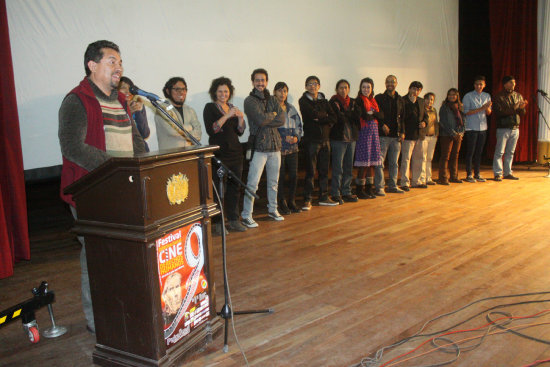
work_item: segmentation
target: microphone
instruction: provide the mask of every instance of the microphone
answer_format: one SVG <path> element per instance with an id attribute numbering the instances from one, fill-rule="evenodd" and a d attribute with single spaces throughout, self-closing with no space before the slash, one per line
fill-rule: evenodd
<path id="1" fill-rule="evenodd" d="M 540 93 L 543 97 L 547 97 L 548 95 L 547 93 L 542 90 L 538 89 L 537 92 L 538 93 Z"/>
<path id="2" fill-rule="evenodd" d="M 160 101 L 164 103 L 167 103 L 167 101 L 152 93 L 151 93 L 144 91 L 135 85 L 132 85 L 129 90 L 133 95 L 137 95 L 142 96 L 150 100 L 151 101 Z"/>

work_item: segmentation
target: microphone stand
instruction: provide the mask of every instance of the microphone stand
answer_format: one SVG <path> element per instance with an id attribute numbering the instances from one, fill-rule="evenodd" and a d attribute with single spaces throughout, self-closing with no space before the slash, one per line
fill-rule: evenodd
<path id="1" fill-rule="evenodd" d="M 262 313 L 275 313 L 273 308 L 257 310 L 234 311 L 231 309 L 226 262 L 226 240 L 225 221 L 223 208 L 224 192 L 224 178 L 226 175 L 237 182 L 241 186 L 251 195 L 258 200 L 259 196 L 248 186 L 244 184 L 240 178 L 236 176 L 234 172 L 229 169 L 221 160 L 215 156 L 211 159 L 217 164 L 218 168 L 216 172 L 219 179 L 218 189 L 213 185 L 214 190 L 218 191 L 218 198 L 221 214 L 222 228 L 221 232 L 223 273 L 224 285 L 224 304 L 221 309 L 217 314 L 224 319 L 224 341 L 223 352 L 228 353 L 228 337 L 229 321 L 234 315 L 238 315 Z M 184 133 L 186 137 L 199 147 L 203 145 L 165 110 L 154 97 L 147 96 L 153 106 L 165 116 Z"/>
<path id="2" fill-rule="evenodd" d="M 545 124 L 549 131 L 550 131 L 550 127 L 543 113 L 542 112 L 538 103 L 538 98 L 537 100 L 536 98 L 538 115 L 540 115 L 545 123 Z M 547 176 L 543 176 L 546 178 L 550 178 L 550 158 L 545 155 L 542 157 L 547 161 L 546 164 L 548 167 L 549 171 Z M 547 94 L 539 91 L 536 93 L 540 93 L 542 98 L 547 102 L 550 103 L 550 100 Z"/>

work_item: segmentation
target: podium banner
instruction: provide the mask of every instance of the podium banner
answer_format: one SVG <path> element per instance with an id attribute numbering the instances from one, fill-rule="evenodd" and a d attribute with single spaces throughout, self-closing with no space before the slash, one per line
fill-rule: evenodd
<path id="1" fill-rule="evenodd" d="M 210 316 L 208 290 L 209 286 L 205 272 L 205 252 L 203 246 L 203 228 L 201 222 L 195 222 L 168 233 L 155 241 L 157 256 L 158 271 L 161 295 L 161 301 L 164 324 L 164 338 L 168 349 L 186 336 L 194 329 L 208 320 Z"/>

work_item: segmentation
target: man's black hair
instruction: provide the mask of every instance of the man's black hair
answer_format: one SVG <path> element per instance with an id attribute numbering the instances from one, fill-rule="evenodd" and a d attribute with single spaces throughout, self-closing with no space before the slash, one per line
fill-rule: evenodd
<path id="1" fill-rule="evenodd" d="M 253 71 L 251 75 L 251 81 L 254 81 L 255 75 L 258 74 L 264 74 L 266 77 L 266 81 L 268 81 L 268 72 L 263 68 L 258 68 Z"/>
<path id="2" fill-rule="evenodd" d="M 102 49 L 109 48 L 114 50 L 120 54 L 119 46 L 110 41 L 104 40 L 100 40 L 89 44 L 85 52 L 84 59 L 84 63 L 86 75 L 87 76 L 91 75 L 91 71 L 88 66 L 88 61 L 93 61 L 99 63 L 103 57 L 103 53 Z"/>
<path id="3" fill-rule="evenodd" d="M 306 86 L 311 80 L 315 80 L 319 85 L 320 83 L 320 79 L 316 76 L 312 75 L 312 76 L 307 77 L 305 82 Z"/>
<path id="4" fill-rule="evenodd" d="M 179 82 L 182 82 L 185 86 L 187 89 L 187 84 L 184 78 L 182 77 L 171 77 L 165 84 L 163 88 L 163 93 L 166 98 L 171 99 L 171 96 L 170 91 L 173 87 L 173 86 Z"/>

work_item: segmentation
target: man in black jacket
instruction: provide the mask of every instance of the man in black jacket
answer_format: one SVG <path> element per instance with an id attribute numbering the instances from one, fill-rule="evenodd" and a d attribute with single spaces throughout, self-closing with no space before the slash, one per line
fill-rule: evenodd
<path id="1" fill-rule="evenodd" d="M 424 100 L 419 96 L 424 86 L 418 81 L 414 81 L 410 84 L 407 96 L 402 97 L 403 105 L 403 112 L 401 116 L 401 129 L 400 133 L 402 142 L 401 147 L 401 156 L 400 179 L 401 189 L 405 191 L 410 191 L 409 169 L 412 153 L 417 142 L 424 139 L 425 135 L 425 130 L 427 119 L 427 115 L 425 112 Z"/>
<path id="2" fill-rule="evenodd" d="M 375 167 L 375 194 L 378 196 L 385 196 L 384 163 L 386 156 L 388 156 L 389 176 L 388 187 L 387 192 L 394 193 L 404 193 L 404 191 L 398 188 L 397 183 L 398 170 L 399 168 L 398 162 L 401 149 L 401 140 L 399 131 L 401 131 L 400 120 L 403 109 L 403 100 L 396 90 L 397 80 L 394 75 L 388 75 L 385 81 L 386 91 L 375 96 L 379 109 L 383 113 L 383 117 L 379 122 L 379 135 L 382 165 Z"/>
<path id="3" fill-rule="evenodd" d="M 314 186 L 314 180 L 316 168 L 319 170 L 319 205 L 328 206 L 335 206 L 340 204 L 330 199 L 328 195 L 328 176 L 330 157 L 330 133 L 331 127 L 335 124 L 337 119 L 334 112 L 322 93 L 319 93 L 320 85 L 320 81 L 318 77 L 314 76 L 309 76 L 305 83 L 306 91 L 300 99 L 299 104 L 304 126 L 304 135 L 303 140 L 306 153 L 306 174 L 304 188 L 304 201 L 303 210 L 311 210 L 311 199 Z"/>

